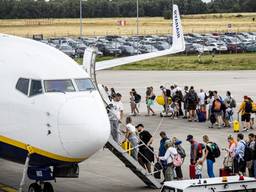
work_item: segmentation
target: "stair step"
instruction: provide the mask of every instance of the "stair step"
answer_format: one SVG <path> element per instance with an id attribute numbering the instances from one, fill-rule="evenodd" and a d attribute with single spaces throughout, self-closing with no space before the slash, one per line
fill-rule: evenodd
<path id="1" fill-rule="evenodd" d="M 119 144 L 118 144 L 111 138 L 110 138 L 106 145 L 106 149 L 107 148 L 118 158 L 124 163 L 127 168 L 128 168 L 136 175 L 148 186 L 152 188 L 155 188 L 160 189 L 161 187 L 161 185 L 159 181 L 155 179 L 152 175 L 148 174 L 145 169 L 142 168 L 140 164 L 124 151 Z"/>

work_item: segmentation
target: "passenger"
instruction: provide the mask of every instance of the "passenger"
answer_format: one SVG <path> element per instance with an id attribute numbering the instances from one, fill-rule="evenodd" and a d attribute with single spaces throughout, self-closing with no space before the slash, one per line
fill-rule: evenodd
<path id="1" fill-rule="evenodd" d="M 246 167 L 248 168 L 249 176 L 250 177 L 254 177 L 253 162 L 253 154 L 255 151 L 254 152 L 255 148 L 255 135 L 252 133 L 251 132 L 248 136 L 248 141 L 247 143 L 248 147 L 252 150 L 250 150 L 252 154 L 251 153 L 252 157 L 252 160 L 246 162 Z"/>
<path id="2" fill-rule="evenodd" d="M 198 97 L 196 92 L 195 91 L 193 86 L 192 85 L 189 91 L 188 98 L 188 106 L 189 116 L 189 120 L 188 120 L 189 122 L 196 121 L 196 107 L 198 103 Z"/>
<path id="3" fill-rule="evenodd" d="M 113 88 L 111 88 L 110 91 L 110 95 L 112 98 L 113 100 L 113 96 L 116 95 L 115 89 Z"/>
<path id="4" fill-rule="evenodd" d="M 172 141 L 175 145 L 175 147 L 177 151 L 177 152 L 180 156 L 182 158 L 182 162 L 184 162 L 186 155 L 184 148 L 181 146 L 182 142 L 182 141 L 179 140 L 175 137 L 173 137 Z M 177 166 L 179 167 L 175 167 L 175 169 L 177 180 L 181 180 L 183 179 L 183 175 L 181 166 Z"/>
<path id="5" fill-rule="evenodd" d="M 179 90 L 177 90 L 173 98 L 173 100 L 176 104 L 176 108 L 178 109 L 177 114 L 178 112 L 177 116 L 183 116 L 182 106 L 183 96 L 182 92 Z"/>
<path id="6" fill-rule="evenodd" d="M 146 98 L 147 112 L 147 116 L 151 115 L 150 114 L 151 111 L 153 116 L 154 116 L 156 115 L 153 109 L 152 110 L 152 106 L 154 103 L 155 97 L 156 97 L 153 91 L 153 87 L 147 87 L 146 94 Z"/>
<path id="7" fill-rule="evenodd" d="M 195 165 L 199 159 L 199 158 L 203 157 L 201 156 L 202 154 L 202 148 L 203 148 L 202 146 L 199 150 L 199 148 L 201 144 L 200 144 L 196 141 L 194 139 L 192 135 L 188 135 L 186 140 L 191 144 L 190 157 L 190 163 L 191 165 Z"/>
<path id="8" fill-rule="evenodd" d="M 161 136 L 159 151 L 158 156 L 164 156 L 166 152 L 166 143 L 169 139 L 166 134 L 166 133 L 162 131 L 161 133 L 160 131 L 160 138 Z M 163 168 L 163 174 L 165 177 L 165 172 L 167 168 L 167 161 L 165 160 L 160 160 L 161 163 Z"/>
<path id="9" fill-rule="evenodd" d="M 141 101 L 141 95 L 138 94 L 134 88 L 130 91 L 132 91 L 135 99 L 135 111 L 138 115 L 140 113 L 138 107 L 138 106 Z"/>
<path id="10" fill-rule="evenodd" d="M 134 125 L 132 125 L 132 119 L 131 117 L 127 117 L 126 120 L 126 131 L 125 135 L 128 140 L 131 144 L 132 149 L 131 154 L 132 157 L 136 160 L 138 160 L 138 138 L 136 134 L 136 129 Z"/>
<path id="11" fill-rule="evenodd" d="M 218 124 L 218 127 L 221 128 L 223 124 L 223 110 L 222 106 L 223 106 L 222 102 L 220 98 L 217 94 L 214 94 L 214 100 L 212 105 L 212 109 L 211 110 L 213 114 L 214 114 Z"/>
<path id="12" fill-rule="evenodd" d="M 138 130 L 140 140 L 139 145 L 140 145 L 139 149 L 138 160 L 141 166 L 148 170 L 149 173 L 151 173 L 151 163 L 154 162 L 154 154 L 153 147 L 151 147 L 152 141 L 153 143 L 153 138 L 151 134 L 147 131 L 145 129 L 143 124 L 139 124 L 136 126 L 137 132 Z"/>
<path id="13" fill-rule="evenodd" d="M 159 159 L 162 160 L 166 160 L 167 162 L 167 168 L 165 172 L 165 181 L 170 181 L 174 179 L 174 168 L 175 168 L 173 164 L 173 160 L 174 156 L 178 154 L 176 148 L 175 149 L 175 144 L 172 142 L 168 142 L 167 146 L 167 150 L 164 156 L 160 156 Z"/>
<path id="14" fill-rule="evenodd" d="M 206 93 L 202 90 L 204 89 L 200 89 L 200 93 L 198 94 L 199 104 L 198 102 L 200 111 L 206 111 L 206 106 L 205 102 L 206 98 Z"/>
<path id="15" fill-rule="evenodd" d="M 250 129 L 252 129 L 253 131 L 254 127 L 253 129 L 255 118 L 256 120 L 255 116 L 256 118 L 255 107 L 256 107 L 252 99 L 250 98 L 248 99 L 251 101 L 252 105 L 252 110 L 250 124 Z"/>
<path id="16" fill-rule="evenodd" d="M 224 159 L 223 164 L 225 169 L 229 169 L 230 171 L 230 172 L 234 173 L 234 164 L 235 152 L 237 145 L 237 143 L 234 138 L 230 135 L 228 137 L 228 148 L 224 148 L 224 149 L 227 153 L 227 154 Z"/>
<path id="17" fill-rule="evenodd" d="M 224 98 L 224 103 L 226 107 L 226 112 L 225 116 L 226 118 L 224 119 L 225 127 L 231 127 L 231 123 L 233 122 L 233 118 L 234 110 L 236 107 L 236 103 L 235 99 L 231 96 L 231 92 L 229 91 L 227 91 L 226 96 L 225 100 Z"/>
<path id="18" fill-rule="evenodd" d="M 202 179 L 203 164 L 203 162 L 202 161 L 198 161 L 196 164 L 195 170 L 196 168 L 195 172 L 196 170 L 195 175 L 196 173 L 196 179 Z"/>
<path id="19" fill-rule="evenodd" d="M 251 114 L 252 110 L 252 105 L 251 101 L 250 101 L 248 96 L 244 96 L 244 101 L 242 103 L 238 112 L 238 114 L 242 113 L 242 117 L 241 117 L 243 125 L 243 131 L 248 131 L 250 127 Z"/>
<path id="20" fill-rule="evenodd" d="M 189 93 L 188 86 L 185 86 L 184 88 L 184 92 L 183 96 L 184 94 L 183 100 L 184 114 L 183 119 L 187 119 L 188 117 L 188 111 L 189 113 L 188 108 L 188 95 Z"/>
<path id="21" fill-rule="evenodd" d="M 255 142 L 254 148 L 252 156 L 253 162 L 253 168 L 254 174 L 254 178 L 256 178 L 256 134 L 254 138 Z"/>
<path id="22" fill-rule="evenodd" d="M 120 93 L 116 93 L 118 94 L 112 94 L 113 100 L 111 103 L 111 112 L 109 114 L 110 121 L 111 127 L 111 134 L 114 140 L 118 143 L 119 143 L 119 131 L 120 133 L 119 123 L 122 121 L 123 117 L 123 105 L 121 101 L 121 97 L 122 97 Z"/>
<path id="23" fill-rule="evenodd" d="M 160 88 L 162 91 L 162 95 L 164 99 L 165 104 L 164 105 L 164 111 L 166 114 L 167 116 L 168 114 L 169 101 L 168 100 L 170 96 L 171 98 L 171 91 L 170 90 L 165 88 L 164 86 L 160 86 Z"/>
<path id="24" fill-rule="evenodd" d="M 244 140 L 244 135 L 240 133 L 237 135 L 237 139 L 238 143 L 235 151 L 235 155 L 234 166 L 235 171 L 233 171 L 237 174 L 241 175 L 245 175 L 246 165 L 246 163 L 244 159 L 245 153 L 246 142 Z"/>
<path id="25" fill-rule="evenodd" d="M 135 97 L 132 91 L 130 91 L 130 103 L 131 111 L 131 115 L 136 116 L 136 111 L 135 110 L 136 108 Z"/>
<path id="26" fill-rule="evenodd" d="M 205 159 L 207 162 L 207 172 L 209 177 L 211 178 L 215 177 L 214 172 L 214 168 L 213 166 L 215 162 L 215 157 L 213 153 L 213 142 L 210 142 L 209 137 L 206 135 L 203 136 L 203 141 L 204 141 L 206 145 L 205 154 L 202 160 L 201 160 L 198 162 L 204 163 Z"/>

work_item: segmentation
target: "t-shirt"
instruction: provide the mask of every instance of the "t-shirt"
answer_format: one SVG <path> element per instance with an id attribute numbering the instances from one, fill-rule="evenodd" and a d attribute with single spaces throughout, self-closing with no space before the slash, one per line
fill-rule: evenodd
<path id="1" fill-rule="evenodd" d="M 169 147 L 166 152 L 164 156 L 158 158 L 161 160 L 166 160 L 167 162 L 167 164 L 171 164 L 173 161 L 174 156 L 178 154 L 176 148 L 172 147 Z"/>
<path id="2" fill-rule="evenodd" d="M 135 133 L 136 131 L 136 130 L 135 126 L 130 123 L 126 125 L 127 130 L 132 133 Z"/>
<path id="3" fill-rule="evenodd" d="M 200 92 L 198 95 L 199 101 L 199 105 L 204 105 L 205 103 L 205 93 L 204 92 Z"/>
<path id="4" fill-rule="evenodd" d="M 112 101 L 113 107 L 112 112 L 113 110 L 113 112 L 116 116 L 119 121 L 121 118 L 121 111 L 125 110 L 124 109 L 123 104 L 121 101 L 117 102 L 116 101 Z"/>
<path id="5" fill-rule="evenodd" d="M 140 132 L 139 136 L 141 141 L 147 145 L 150 140 L 152 137 L 152 136 L 148 131 L 144 130 L 145 131 Z"/>
<path id="6" fill-rule="evenodd" d="M 212 154 L 211 143 L 208 143 L 206 146 L 207 151 L 208 149 L 208 154 L 206 158 L 206 159 L 213 160 L 211 161 L 215 162 L 215 158 L 213 152 Z"/>

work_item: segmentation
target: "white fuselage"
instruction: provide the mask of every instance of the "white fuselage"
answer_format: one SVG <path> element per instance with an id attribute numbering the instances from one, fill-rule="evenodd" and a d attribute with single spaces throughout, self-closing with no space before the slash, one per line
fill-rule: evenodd
<path id="1" fill-rule="evenodd" d="M 80 162 L 88 158 L 98 150 L 104 146 L 108 139 L 110 132 L 110 127 L 108 117 L 104 105 L 100 96 L 96 89 L 88 90 L 80 90 L 76 80 L 83 79 L 90 81 L 88 74 L 70 58 L 56 49 L 42 43 L 27 39 L 0 34 L 0 88 L 1 92 L 0 97 L 0 143 L 13 145 L 24 150 L 26 145 L 30 145 L 34 150 L 39 155 L 58 161 L 71 163 Z M 63 81 L 68 80 L 72 86 L 72 92 L 67 87 L 67 91 L 54 90 L 46 87 L 46 81 Z M 27 94 L 20 91 L 17 87 L 17 83 L 20 78 L 28 80 L 28 90 Z M 42 88 L 38 89 L 41 92 L 37 94 L 32 94 L 34 85 L 34 79 L 37 84 L 41 84 Z M 58 82 L 53 82 L 52 85 L 59 86 Z"/>

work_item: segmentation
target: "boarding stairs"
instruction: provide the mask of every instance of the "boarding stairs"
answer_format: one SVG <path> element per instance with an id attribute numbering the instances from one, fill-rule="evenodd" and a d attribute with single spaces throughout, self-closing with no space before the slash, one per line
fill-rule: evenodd
<path id="1" fill-rule="evenodd" d="M 155 173 L 148 173 L 147 170 L 142 167 L 133 157 L 128 154 L 130 150 L 126 151 L 118 144 L 118 143 L 114 141 L 112 137 L 110 137 L 110 138 L 105 146 L 107 148 L 119 159 L 124 163 L 127 168 L 128 168 L 143 181 L 146 185 L 150 187 L 159 189 L 162 187 L 159 181 L 160 180 L 155 179 L 153 175 Z M 87 72 L 91 78 L 97 89 L 101 95 L 102 98 L 106 106 L 110 104 L 107 98 L 108 98 L 107 94 L 106 94 L 103 89 L 102 91 L 98 85 L 96 75 L 95 67 L 96 55 L 96 51 L 93 49 L 86 49 L 84 55 L 83 63 L 83 67 Z M 160 170 L 156 170 L 156 172 L 162 171 Z M 144 143 L 143 145 L 147 147 Z"/>
<path id="2" fill-rule="evenodd" d="M 149 173 L 131 156 L 117 143 L 114 141 L 112 137 L 110 137 L 105 147 L 109 149 L 114 155 L 124 163 L 127 168 L 128 168 L 136 175 L 148 186 L 152 188 L 155 188 L 160 189 L 161 187 L 159 180 L 155 179 L 153 175 Z"/>

